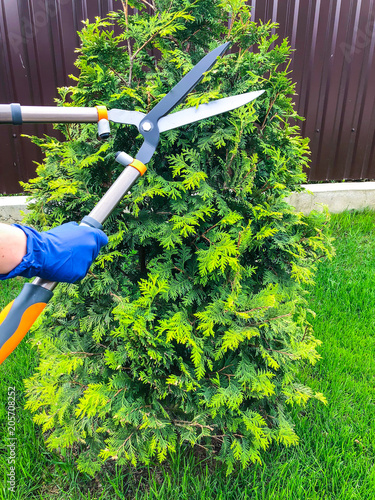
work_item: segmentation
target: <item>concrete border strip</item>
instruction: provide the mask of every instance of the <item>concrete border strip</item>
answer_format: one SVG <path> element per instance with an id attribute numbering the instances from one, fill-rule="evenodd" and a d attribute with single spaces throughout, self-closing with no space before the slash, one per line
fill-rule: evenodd
<path id="1" fill-rule="evenodd" d="M 375 182 L 351 182 L 331 183 L 313 184 L 303 185 L 306 191 L 299 193 L 294 193 L 286 199 L 298 211 L 308 214 L 313 210 L 322 211 L 323 209 L 322 204 L 327 205 L 330 213 L 339 213 L 345 210 L 350 209 L 360 210 L 366 208 L 370 208 L 375 209 Z"/>
<path id="2" fill-rule="evenodd" d="M 0 223 L 21 223 L 23 216 L 20 211 L 25 212 L 27 211 L 27 196 L 5 196 L 0 198 Z"/>
<path id="3" fill-rule="evenodd" d="M 305 191 L 298 193 L 294 193 L 286 199 L 296 210 L 307 214 L 314 210 L 323 211 L 322 205 L 327 205 L 330 213 L 338 213 L 348 209 L 355 209 L 360 210 L 366 208 L 370 208 L 375 209 L 375 182 L 347 182 L 335 183 L 307 184 L 302 185 Z M 6 223 L 21 222 L 22 218 L 21 212 L 27 212 L 27 196 L 5 196 L 0 198 L 0 222 Z"/>

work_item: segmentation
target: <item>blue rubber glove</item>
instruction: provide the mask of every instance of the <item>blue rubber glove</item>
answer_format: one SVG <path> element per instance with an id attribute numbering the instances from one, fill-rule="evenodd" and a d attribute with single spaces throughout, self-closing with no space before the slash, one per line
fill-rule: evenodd
<path id="1" fill-rule="evenodd" d="M 80 226 L 74 222 L 70 222 L 45 232 L 39 232 L 30 227 L 13 224 L 13 226 L 20 228 L 27 235 L 27 252 L 20 264 L 8 274 L 0 274 L 0 280 L 12 278 L 16 276 L 21 276 L 29 278 L 36 276 L 51 281 L 72 283 L 83 278 L 86 274 L 91 264 L 98 254 L 102 246 L 108 243 L 108 239 L 103 231 L 86 226 Z"/>

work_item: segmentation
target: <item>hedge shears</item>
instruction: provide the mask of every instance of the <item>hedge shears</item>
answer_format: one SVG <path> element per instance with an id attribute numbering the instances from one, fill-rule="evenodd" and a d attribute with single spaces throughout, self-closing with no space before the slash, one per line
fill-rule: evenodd
<path id="1" fill-rule="evenodd" d="M 160 133 L 235 109 L 250 102 L 262 94 L 263 90 L 225 98 L 169 114 L 194 88 L 202 79 L 204 75 L 215 63 L 218 57 L 222 56 L 231 44 L 228 42 L 216 48 L 201 59 L 169 92 L 149 113 L 145 114 L 140 112 L 115 109 L 107 111 L 105 107 L 88 108 L 70 107 L 62 107 L 22 106 L 18 104 L 0 105 L 0 123 L 10 123 L 15 125 L 30 122 L 76 123 L 98 122 L 98 135 L 102 138 L 107 138 L 110 133 L 109 122 L 136 125 L 144 141 L 135 158 L 124 152 L 118 152 L 115 160 L 124 166 L 124 170 L 89 214 L 83 218 L 80 224 L 102 229 L 102 225 L 132 186 L 146 171 L 146 165 L 154 154 L 160 139 Z M 49 281 L 37 277 L 30 283 L 26 283 L 17 298 L 0 313 L 0 365 L 16 347 L 30 329 L 53 295 L 53 291 L 58 283 Z"/>

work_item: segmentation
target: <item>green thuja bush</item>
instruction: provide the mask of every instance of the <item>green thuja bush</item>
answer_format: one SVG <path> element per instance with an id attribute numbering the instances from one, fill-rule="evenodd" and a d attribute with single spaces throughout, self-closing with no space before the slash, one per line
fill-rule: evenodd
<path id="1" fill-rule="evenodd" d="M 148 11 L 138 2 L 120 2 L 118 12 L 110 13 L 106 19 L 84 24 L 76 65 L 78 74 L 72 87 L 60 89 L 59 106 L 98 106 L 149 112 L 202 56 L 226 40 L 233 41 L 231 53 L 221 58 L 180 108 L 263 88 L 266 92 L 254 102 L 232 112 L 164 133 L 146 174 L 141 178 L 104 225 L 110 241 L 82 282 L 57 287 L 55 297 L 34 332 L 33 343 L 39 351 L 39 367 L 27 383 L 27 405 L 45 433 L 49 448 L 62 451 L 74 446 L 79 469 L 94 475 L 108 459 L 121 464 L 149 463 L 153 458 L 162 461 L 180 445 L 198 446 L 227 465 L 230 472 L 238 461 L 243 467 L 258 460 L 273 441 L 289 446 L 299 443 L 288 411 L 295 405 L 304 406 L 311 397 L 325 402 L 324 396 L 301 384 L 297 377 L 300 365 L 317 362 L 319 342 L 313 335 L 304 285 L 312 283 L 317 259 L 331 253 L 331 244 L 325 232 L 326 215 L 313 214 L 308 217 L 296 212 L 284 199 L 306 179 L 302 169 L 308 165 L 308 140 L 301 138 L 293 105 L 294 86 L 289 77 L 288 66 L 291 50 L 286 39 L 278 43 L 274 23 L 253 23 L 249 7 L 241 0 L 179 2 L 154 1 Z M 69 124 L 56 126 L 65 138 L 32 138 L 45 152 L 44 164 L 38 165 L 37 176 L 25 186 L 33 200 L 28 222 L 41 230 L 86 216 L 123 169 L 113 159 L 118 149 L 135 156 L 143 141 L 135 126 L 112 125 L 112 138 L 106 143 L 96 139 L 96 125 Z M 130 16 L 129 5 L 138 9 Z"/>

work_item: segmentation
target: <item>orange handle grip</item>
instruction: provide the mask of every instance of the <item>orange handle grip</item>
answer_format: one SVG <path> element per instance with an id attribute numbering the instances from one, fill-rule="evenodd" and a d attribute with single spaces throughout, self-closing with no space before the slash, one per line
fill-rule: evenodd
<path id="1" fill-rule="evenodd" d="M 26 283 L 21 292 L 15 300 L 6 306 L 0 314 L 0 364 L 5 360 L 21 341 L 39 316 L 53 295 L 51 291 L 40 286 L 30 283 Z"/>

